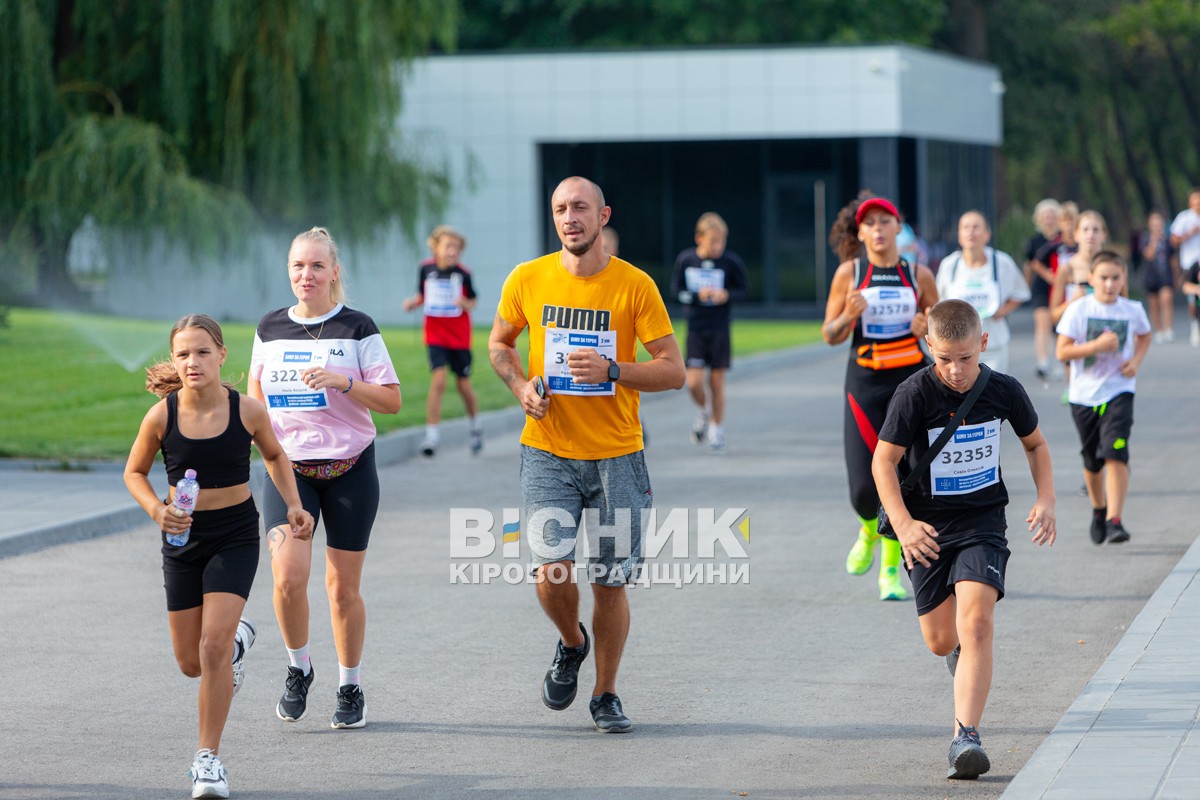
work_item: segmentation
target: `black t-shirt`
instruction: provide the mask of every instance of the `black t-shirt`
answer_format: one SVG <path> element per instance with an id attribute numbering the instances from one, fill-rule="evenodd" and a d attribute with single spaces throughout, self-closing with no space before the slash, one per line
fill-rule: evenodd
<path id="1" fill-rule="evenodd" d="M 1043 246 L 1047 244 L 1049 240 L 1039 231 L 1028 240 L 1025 250 L 1025 262 L 1036 260 L 1038 253 Z"/>
<path id="2" fill-rule="evenodd" d="M 939 533 L 941 541 L 983 531 L 1006 531 L 1005 510 L 1008 500 L 998 461 L 1001 435 L 985 439 L 982 423 L 1008 421 L 1019 438 L 1036 431 L 1038 420 L 1036 410 L 1021 383 L 1010 375 L 993 371 L 989 382 L 949 444 L 934 458 L 934 464 L 905 498 L 909 512 L 915 519 L 930 523 Z M 901 479 L 913 469 L 932 441 L 930 432 L 947 424 L 966 396 L 944 385 L 930 366 L 911 376 L 900 385 L 891 399 L 879 439 L 908 449 L 899 466 Z M 936 469 L 969 470 L 976 459 L 979 463 L 995 461 L 995 482 L 965 493 L 933 495 L 931 473 Z M 961 480 L 981 480 L 979 475 Z"/>
<path id="3" fill-rule="evenodd" d="M 747 271 L 740 257 L 727 250 L 717 259 L 700 259 L 694 247 L 680 253 L 675 264 L 671 287 L 672 292 L 687 308 L 688 329 L 710 331 L 726 328 L 730 325 L 732 303 L 742 300 L 748 295 L 748 282 Z M 728 302 L 718 304 L 703 304 L 688 284 L 688 269 L 698 270 L 711 269 L 723 272 L 723 287 L 729 294 Z"/>
<path id="4" fill-rule="evenodd" d="M 1200 283 L 1200 262 L 1190 266 L 1186 272 L 1183 281 L 1191 283 Z M 1200 309 L 1200 295 L 1195 295 L 1188 298 L 1195 304 L 1198 309 Z"/>

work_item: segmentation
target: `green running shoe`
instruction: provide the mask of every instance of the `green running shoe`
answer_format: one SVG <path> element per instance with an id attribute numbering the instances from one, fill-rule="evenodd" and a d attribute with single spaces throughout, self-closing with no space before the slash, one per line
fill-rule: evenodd
<path id="1" fill-rule="evenodd" d="M 874 558 L 874 552 L 880 536 L 871 534 L 864 528 L 860 528 L 857 540 L 846 558 L 846 571 L 852 575 L 863 575 L 871 569 Z"/>
<path id="2" fill-rule="evenodd" d="M 882 569 L 878 581 L 881 601 L 901 601 L 909 599 L 910 595 L 900 579 L 898 568 L 893 566 Z"/>

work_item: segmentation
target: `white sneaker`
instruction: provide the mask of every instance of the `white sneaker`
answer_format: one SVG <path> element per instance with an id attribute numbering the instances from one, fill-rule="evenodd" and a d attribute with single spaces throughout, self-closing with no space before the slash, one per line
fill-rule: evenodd
<path id="1" fill-rule="evenodd" d="M 427 457 L 433 457 L 440 442 L 440 437 L 436 430 L 427 430 L 421 448 L 421 453 Z"/>
<path id="2" fill-rule="evenodd" d="M 724 450 L 726 444 L 722 426 L 714 425 L 709 426 L 707 434 L 707 442 L 709 450 L 716 452 Z"/>
<path id="3" fill-rule="evenodd" d="M 1167 329 L 1162 332 L 1162 343 L 1170 343 L 1174 341 L 1174 334 L 1172 329 Z"/>
<path id="4" fill-rule="evenodd" d="M 1195 348 L 1200 348 L 1200 326 L 1195 321 L 1191 325 L 1189 341 L 1190 345 Z"/>
<path id="5" fill-rule="evenodd" d="M 702 410 L 698 412 L 693 422 L 691 430 L 692 439 L 695 444 L 700 444 L 705 441 L 708 430 L 709 416 L 707 412 Z"/>
<path id="6" fill-rule="evenodd" d="M 1162 344 L 1165 340 L 1165 333 L 1161 331 L 1155 331 L 1152 336 L 1152 344 Z"/>
<path id="7" fill-rule="evenodd" d="M 202 749 L 196 753 L 191 769 L 188 774 L 193 780 L 192 798 L 229 798 L 229 790 L 227 769 L 223 765 L 219 757 L 209 749 Z"/>
<path id="8" fill-rule="evenodd" d="M 241 657 L 234 660 L 232 665 L 233 673 L 233 695 L 237 694 L 243 681 L 245 672 L 245 658 L 256 639 L 256 628 L 250 619 L 242 617 L 239 622 L 235 636 L 235 655 L 237 651 L 237 644 L 241 642 Z"/>

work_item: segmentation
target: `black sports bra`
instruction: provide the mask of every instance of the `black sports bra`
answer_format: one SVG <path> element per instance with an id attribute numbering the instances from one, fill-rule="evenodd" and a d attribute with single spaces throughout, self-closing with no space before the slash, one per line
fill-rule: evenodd
<path id="1" fill-rule="evenodd" d="M 182 479 L 187 469 L 195 469 L 200 488 L 221 488 L 249 482 L 250 473 L 250 446 L 252 438 L 241 423 L 239 393 L 229 388 L 229 422 L 226 429 L 218 436 L 204 439 L 192 439 L 183 435 L 178 428 L 177 392 L 167 396 L 167 421 L 161 447 L 169 483 L 174 486 Z"/>

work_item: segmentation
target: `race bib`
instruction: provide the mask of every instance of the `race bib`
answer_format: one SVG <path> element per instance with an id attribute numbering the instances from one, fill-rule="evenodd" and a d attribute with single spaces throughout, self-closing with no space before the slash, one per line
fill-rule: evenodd
<path id="1" fill-rule="evenodd" d="M 615 384 L 611 381 L 595 384 L 580 384 L 573 381 L 567 362 L 567 356 L 574 350 L 581 348 L 592 348 L 610 361 L 616 361 L 617 335 L 616 331 L 581 331 L 558 328 L 546 328 L 545 333 L 544 356 L 544 371 L 545 381 L 551 392 L 555 394 L 585 396 L 610 396 L 615 394 Z"/>
<path id="2" fill-rule="evenodd" d="M 711 267 L 713 262 L 705 260 L 700 267 L 687 267 L 684 271 L 685 283 L 688 291 L 697 295 L 703 289 L 724 289 L 725 271 Z M 705 301 L 705 305 L 712 305 L 712 301 Z"/>
<path id="3" fill-rule="evenodd" d="M 448 278 L 427 277 L 424 283 L 424 297 L 425 315 L 432 317 L 450 318 L 462 316 L 463 309 L 454 303 L 462 294 L 462 277 L 458 273 L 454 273 Z"/>
<path id="4" fill-rule="evenodd" d="M 861 290 L 861 295 L 868 301 L 868 308 L 861 316 L 862 330 L 864 337 L 874 339 L 889 339 L 909 333 L 914 315 L 917 309 L 917 299 L 915 291 L 909 287 L 894 287 L 874 286 Z"/>
<path id="5" fill-rule="evenodd" d="M 303 344 L 291 343 L 284 349 L 277 350 L 265 361 L 260 383 L 269 409 L 292 411 L 309 411 L 328 408 L 327 389 L 314 390 L 303 383 L 302 376 L 305 371 L 314 367 L 325 367 L 328 357 L 327 346 L 314 341 L 308 349 Z"/>
<path id="6" fill-rule="evenodd" d="M 999 286 L 989 278 L 971 278 L 966 281 L 961 288 L 959 298 L 973 306 L 979 314 L 982 319 L 990 319 L 1000 307 Z"/>
<path id="7" fill-rule="evenodd" d="M 967 494 L 997 484 L 999 480 L 999 442 L 1001 423 L 998 419 L 975 425 L 961 425 L 934 460 L 930 467 L 932 492 L 934 496 L 958 495 Z M 942 428 L 928 430 L 929 441 L 931 445 L 941 433 Z"/>

